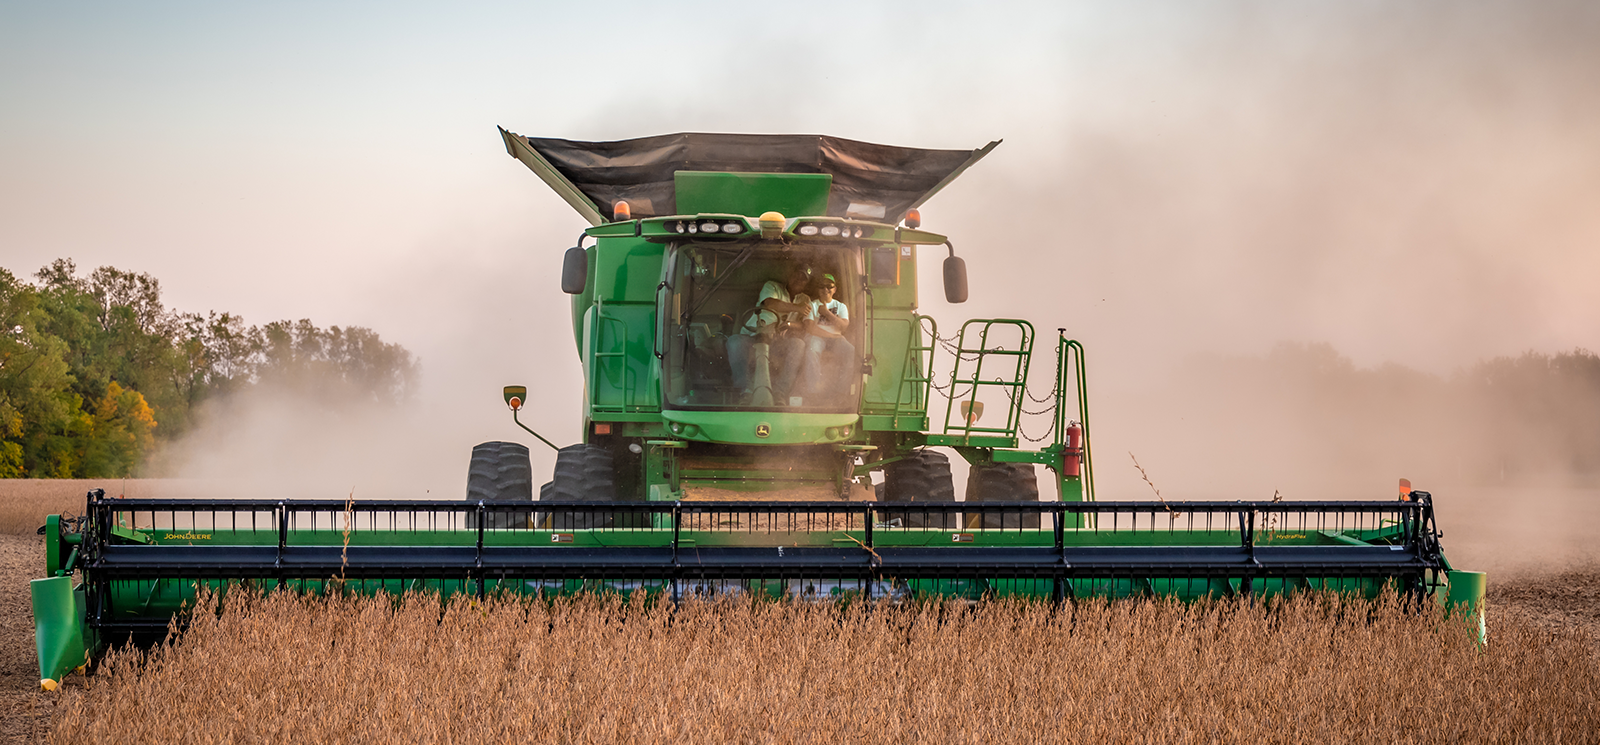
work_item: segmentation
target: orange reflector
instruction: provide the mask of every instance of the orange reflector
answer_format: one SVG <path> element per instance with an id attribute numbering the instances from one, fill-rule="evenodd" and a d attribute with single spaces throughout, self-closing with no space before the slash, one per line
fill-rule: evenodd
<path id="1" fill-rule="evenodd" d="M 594 435 L 611 435 L 612 427 L 611 423 L 605 422 L 596 422 L 593 426 Z"/>
<path id="2" fill-rule="evenodd" d="M 518 397 L 514 396 L 508 399 L 508 404 L 513 411 L 519 411 L 522 405 L 522 400 Z"/>
<path id="3" fill-rule="evenodd" d="M 1407 497 L 1412 491 L 1412 485 L 1409 479 L 1403 478 L 1399 480 L 1399 496 L 1403 499 Z"/>
<path id="4" fill-rule="evenodd" d="M 619 199 L 614 205 L 613 216 L 613 221 L 624 221 L 631 220 L 631 210 L 627 202 Z"/>
<path id="5" fill-rule="evenodd" d="M 969 427 L 980 419 L 984 410 L 984 406 L 983 402 L 965 400 L 960 402 L 960 412 Z"/>
<path id="6" fill-rule="evenodd" d="M 906 227 L 914 229 L 919 228 L 921 223 L 920 210 L 912 209 L 907 212 L 904 221 Z"/>

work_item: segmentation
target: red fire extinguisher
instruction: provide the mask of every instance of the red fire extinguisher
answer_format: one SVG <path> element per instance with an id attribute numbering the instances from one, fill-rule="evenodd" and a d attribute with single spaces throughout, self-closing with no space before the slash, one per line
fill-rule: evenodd
<path id="1" fill-rule="evenodd" d="M 1067 440 L 1066 444 L 1064 472 L 1067 477 L 1081 477 L 1083 454 L 1083 431 L 1081 425 L 1077 422 L 1071 422 L 1066 430 Z"/>

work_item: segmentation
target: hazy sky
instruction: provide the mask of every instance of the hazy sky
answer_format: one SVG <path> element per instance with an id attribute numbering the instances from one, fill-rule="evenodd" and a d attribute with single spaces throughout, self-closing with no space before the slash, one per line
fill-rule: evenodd
<path id="1" fill-rule="evenodd" d="M 973 301 L 955 309 L 931 292 L 924 307 L 949 325 L 966 316 L 1023 316 L 1087 341 L 1104 423 L 1174 358 L 1201 349 L 1256 353 L 1281 340 L 1329 342 L 1364 366 L 1390 360 L 1437 372 L 1493 355 L 1600 346 L 1600 6 L 1584 3 L 1357 2 L 945 3 L 661 3 L 0 3 L 0 265 L 24 276 L 57 257 L 155 274 L 172 308 L 239 312 L 251 323 L 308 316 L 320 325 L 367 325 L 423 358 L 425 395 L 392 431 L 349 425 L 431 484 L 456 489 L 471 443 L 516 436 L 499 402 L 499 385 L 520 382 L 550 394 L 531 413 L 559 442 L 576 439 L 579 378 L 555 267 L 585 223 L 502 148 L 495 125 L 528 135 L 610 140 L 687 130 L 821 133 L 915 147 L 972 148 L 1003 137 L 1005 144 L 923 209 L 926 227 L 949 234 L 970 265 Z M 1107 453 L 1138 447 L 1138 434 L 1106 425 Z"/>

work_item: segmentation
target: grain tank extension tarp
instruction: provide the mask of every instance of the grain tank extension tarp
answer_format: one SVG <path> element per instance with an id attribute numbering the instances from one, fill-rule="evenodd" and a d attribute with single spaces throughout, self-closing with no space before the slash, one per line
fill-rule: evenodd
<path id="1" fill-rule="evenodd" d="M 608 219 L 615 200 L 627 200 L 635 218 L 675 214 L 674 173 L 680 170 L 773 173 L 825 173 L 833 176 L 828 215 L 898 222 L 908 210 L 919 206 L 1000 143 L 996 141 L 976 150 L 939 150 L 887 146 L 828 136 L 682 133 L 608 142 L 591 142 L 521 136 L 501 129 L 509 153 L 525 163 L 595 225 Z"/>

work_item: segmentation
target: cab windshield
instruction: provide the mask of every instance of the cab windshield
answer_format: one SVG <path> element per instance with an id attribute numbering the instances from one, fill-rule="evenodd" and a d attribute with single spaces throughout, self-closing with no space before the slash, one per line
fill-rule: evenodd
<path id="1" fill-rule="evenodd" d="M 668 408 L 836 412 L 856 411 L 862 386 L 859 251 L 844 247 L 785 249 L 753 242 L 680 245 L 671 249 L 660 304 L 664 399 Z"/>

